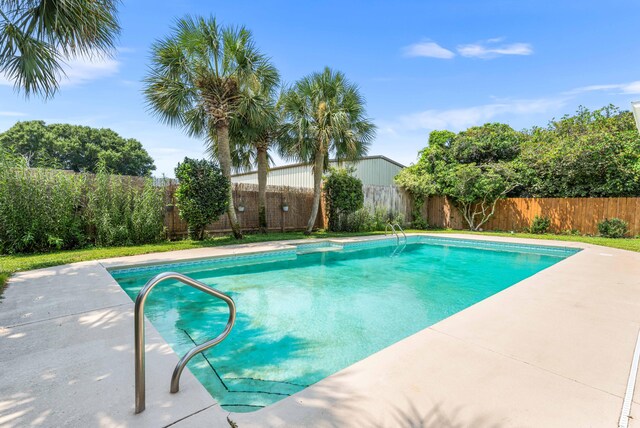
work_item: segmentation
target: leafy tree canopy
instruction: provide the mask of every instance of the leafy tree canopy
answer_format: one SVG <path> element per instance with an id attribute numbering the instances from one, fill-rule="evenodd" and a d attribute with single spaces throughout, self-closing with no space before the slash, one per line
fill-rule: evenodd
<path id="1" fill-rule="evenodd" d="M 154 162 L 140 142 L 134 139 L 126 139 L 110 129 L 98 129 L 82 126 L 63 124 L 46 125 L 44 121 L 27 121 L 16 123 L 13 127 L 0 135 L 0 148 L 4 151 L 24 158 L 28 166 L 72 170 L 78 172 L 89 172 L 96 173 L 102 164 L 109 172 L 124 175 L 147 176 L 155 169 Z"/>
<path id="2" fill-rule="evenodd" d="M 559 120 L 553 121 L 545 128 L 534 128 L 523 145 L 520 160 L 523 179 L 522 195 L 540 197 L 607 197 L 640 196 L 640 137 L 631 112 L 622 111 L 611 105 L 594 111 L 581 107 L 574 116 L 565 116 Z"/>
<path id="3" fill-rule="evenodd" d="M 451 139 L 450 146 L 452 151 L 452 155 L 455 161 L 462 164 L 472 163 L 481 164 L 485 164 L 502 161 L 510 161 L 516 158 L 519 154 L 520 150 L 520 146 L 525 136 L 520 132 L 516 131 L 506 124 L 496 123 L 489 123 L 482 126 L 473 127 L 459 133 L 456 137 Z"/>
<path id="4" fill-rule="evenodd" d="M 436 194 L 447 196 L 454 202 L 467 222 L 470 229 L 479 229 L 493 214 L 497 200 L 505 196 L 514 189 L 518 181 L 514 162 L 520 151 L 520 146 L 525 136 L 507 125 L 496 123 L 490 123 L 479 127 L 474 127 L 457 134 L 447 131 L 433 131 L 429 138 L 429 146 L 422 150 L 418 162 L 402 171 L 396 178 L 396 183 L 410 192 L 414 198 L 414 218 L 419 216 L 420 210 L 426 196 Z"/>
<path id="5" fill-rule="evenodd" d="M 610 105 L 592 112 L 581 106 L 574 115 L 551 121 L 548 126 L 519 132 L 504 124 L 492 123 L 470 128 L 457 134 L 447 131 L 433 131 L 429 137 L 429 145 L 420 152 L 418 162 L 403 170 L 396 178 L 396 182 L 411 193 L 417 199 L 436 194 L 450 197 L 455 202 L 472 229 L 480 227 L 492 215 L 496 200 L 505 196 L 564 197 L 599 197 L 640 196 L 640 135 L 635 126 L 632 114 Z"/>

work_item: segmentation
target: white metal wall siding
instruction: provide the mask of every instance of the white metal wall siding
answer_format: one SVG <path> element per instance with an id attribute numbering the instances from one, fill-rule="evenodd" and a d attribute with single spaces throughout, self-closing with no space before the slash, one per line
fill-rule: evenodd
<path id="1" fill-rule="evenodd" d="M 309 188 L 313 188 L 313 176 L 311 166 L 304 165 L 272 170 L 268 172 L 267 185 L 274 186 L 283 186 Z M 250 173 L 237 176 L 231 178 L 231 181 L 235 183 L 243 183 L 258 184 L 258 177 L 257 173 Z"/>
<path id="2" fill-rule="evenodd" d="M 385 160 L 380 158 L 375 158 L 373 159 L 365 159 L 355 164 L 356 170 L 354 175 L 360 179 L 363 183 L 363 185 L 390 185 L 394 184 L 394 178 L 402 168 Z"/>
<path id="3" fill-rule="evenodd" d="M 362 181 L 364 185 L 390 185 L 394 184 L 394 178 L 402 168 L 381 158 L 374 158 L 372 159 L 365 159 L 355 163 L 355 168 L 354 175 Z M 312 167 L 309 165 L 301 165 L 288 168 L 276 169 L 269 172 L 267 183 L 269 185 L 277 185 L 294 187 L 313 188 L 313 180 Z M 232 178 L 232 182 L 257 184 L 257 173 L 251 173 L 238 176 Z M 341 162 L 339 166 L 353 165 L 354 164 Z M 338 166 L 338 162 L 331 162 L 331 166 Z"/>

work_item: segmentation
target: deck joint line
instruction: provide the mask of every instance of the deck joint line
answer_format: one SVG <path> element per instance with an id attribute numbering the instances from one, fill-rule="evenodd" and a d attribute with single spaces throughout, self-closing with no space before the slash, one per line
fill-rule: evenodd
<path id="1" fill-rule="evenodd" d="M 16 324 L 5 326 L 0 326 L 0 328 L 4 328 L 9 329 L 25 326 L 38 323 L 42 323 L 75 316 L 85 314 L 92 312 L 99 311 L 107 309 L 111 309 L 122 306 L 129 305 L 132 303 L 127 301 L 126 303 L 122 303 L 85 310 L 78 312 L 67 314 L 54 316 L 52 317 L 34 320 Z"/>
<path id="2" fill-rule="evenodd" d="M 203 412 L 217 405 L 218 404 L 212 404 L 208 406 L 207 406 L 188 415 L 174 421 L 168 424 L 163 426 L 162 428 L 167 428 L 173 426 L 174 426 L 178 423 L 183 421 L 193 416 Z"/>
<path id="3" fill-rule="evenodd" d="M 618 425 L 619 428 L 627 428 L 629 421 L 634 392 L 638 372 L 638 368 L 640 357 L 640 330 L 639 330 L 634 352 L 630 371 L 625 394 L 621 413 Z"/>

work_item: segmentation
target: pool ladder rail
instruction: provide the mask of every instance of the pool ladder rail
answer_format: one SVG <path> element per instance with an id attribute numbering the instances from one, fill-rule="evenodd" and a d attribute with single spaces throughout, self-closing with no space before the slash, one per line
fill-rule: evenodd
<path id="1" fill-rule="evenodd" d="M 169 280 L 176 280 L 224 301 L 229 307 L 229 317 L 223 332 L 215 338 L 196 346 L 187 352 L 179 361 L 175 367 L 171 379 L 170 393 L 175 393 L 179 392 L 179 383 L 182 372 L 189 361 L 196 355 L 222 342 L 230 333 L 234 325 L 236 317 L 236 308 L 233 299 L 227 295 L 196 280 L 175 272 L 166 272 L 155 276 L 147 282 L 136 297 L 134 313 L 135 357 L 135 414 L 140 413 L 145 410 L 145 342 L 144 309 L 146 299 L 151 290 L 162 281 Z"/>
<path id="2" fill-rule="evenodd" d="M 400 245 L 400 236 L 398 232 L 399 230 L 402 234 L 404 239 L 404 243 L 406 246 L 407 242 L 407 237 L 404 231 L 401 226 L 397 223 L 393 223 L 389 222 L 385 227 L 385 237 L 388 233 L 390 227 L 391 228 L 392 234 L 396 236 L 397 241 L 397 245 Z"/>

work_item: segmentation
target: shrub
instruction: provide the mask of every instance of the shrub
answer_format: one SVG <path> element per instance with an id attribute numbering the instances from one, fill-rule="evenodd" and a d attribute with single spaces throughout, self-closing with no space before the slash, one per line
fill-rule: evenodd
<path id="1" fill-rule="evenodd" d="M 81 210 L 85 181 L 83 176 L 53 170 L 31 169 L 23 167 L 0 168 L 0 252 L 5 253 L 40 252 L 75 248 L 84 244 L 86 240 Z"/>
<path id="2" fill-rule="evenodd" d="M 341 230 L 347 232 L 368 232 L 376 230 L 375 227 L 374 217 L 367 208 L 362 208 L 352 213 L 347 214 L 341 223 Z"/>
<path id="3" fill-rule="evenodd" d="M 419 216 L 420 217 L 414 217 L 414 219 L 412 223 L 412 228 L 420 230 L 425 230 L 429 227 L 428 223 L 423 217 Z"/>
<path id="4" fill-rule="evenodd" d="M 0 169 L 0 253 L 26 253 L 79 248 L 89 243 L 100 245 L 118 245 L 141 244 L 156 241 L 162 237 L 164 226 L 163 210 L 164 202 L 164 189 L 155 187 L 149 178 L 142 184 L 138 178 L 111 176 L 102 171 L 97 176 L 72 173 L 61 171 L 13 166 Z"/>
<path id="5" fill-rule="evenodd" d="M 390 212 L 386 208 L 379 206 L 374 209 L 368 206 L 346 215 L 341 219 L 341 230 L 348 232 L 361 232 L 384 231 L 387 227 L 388 222 L 394 223 L 404 224 L 404 214 Z"/>
<path id="6" fill-rule="evenodd" d="M 161 238 L 164 230 L 164 221 L 163 217 L 164 197 L 163 189 L 153 185 L 152 179 L 146 179 L 141 184 L 140 179 L 130 177 L 110 175 L 101 169 L 89 187 L 86 211 L 86 219 L 90 234 L 90 240 L 97 246 L 114 246 L 140 244 L 154 242 Z"/>
<path id="7" fill-rule="evenodd" d="M 390 213 L 389 218 L 390 218 L 389 222 L 393 224 L 398 224 L 402 226 L 403 228 L 405 225 L 405 215 L 402 213 L 397 212 L 399 213 Z"/>
<path id="8" fill-rule="evenodd" d="M 363 207 L 364 197 L 361 180 L 351 175 L 351 171 L 347 169 L 331 169 L 329 174 L 325 177 L 324 186 L 324 190 L 326 197 L 328 216 L 329 230 L 334 231 L 346 231 L 347 216 L 355 212 Z"/>
<path id="9" fill-rule="evenodd" d="M 377 206 L 373 213 L 373 231 L 384 231 L 387 224 L 393 217 L 389 212 L 384 206 Z"/>
<path id="10" fill-rule="evenodd" d="M 577 229 L 567 229 L 565 230 L 564 230 L 560 233 L 561 235 L 572 236 L 580 236 L 581 234 L 579 230 Z"/>
<path id="11" fill-rule="evenodd" d="M 175 170 L 176 177 L 180 180 L 175 194 L 180 217 L 188 223 L 189 235 L 192 239 L 200 240 L 204 238 L 204 230 L 207 225 L 215 220 L 226 211 L 228 204 L 228 199 L 230 183 L 219 168 L 212 161 L 191 159 L 185 157 L 184 161 L 178 164 Z"/>
<path id="12" fill-rule="evenodd" d="M 547 232 L 551 224 L 551 221 L 549 217 L 540 216 L 536 215 L 532 221 L 530 226 L 527 232 L 534 234 L 543 234 Z"/>
<path id="13" fill-rule="evenodd" d="M 622 219 L 616 218 L 612 218 L 610 219 L 606 219 L 598 223 L 598 229 L 599 233 L 602 237 L 613 238 L 622 238 L 626 236 L 628 232 L 628 223 Z"/>

